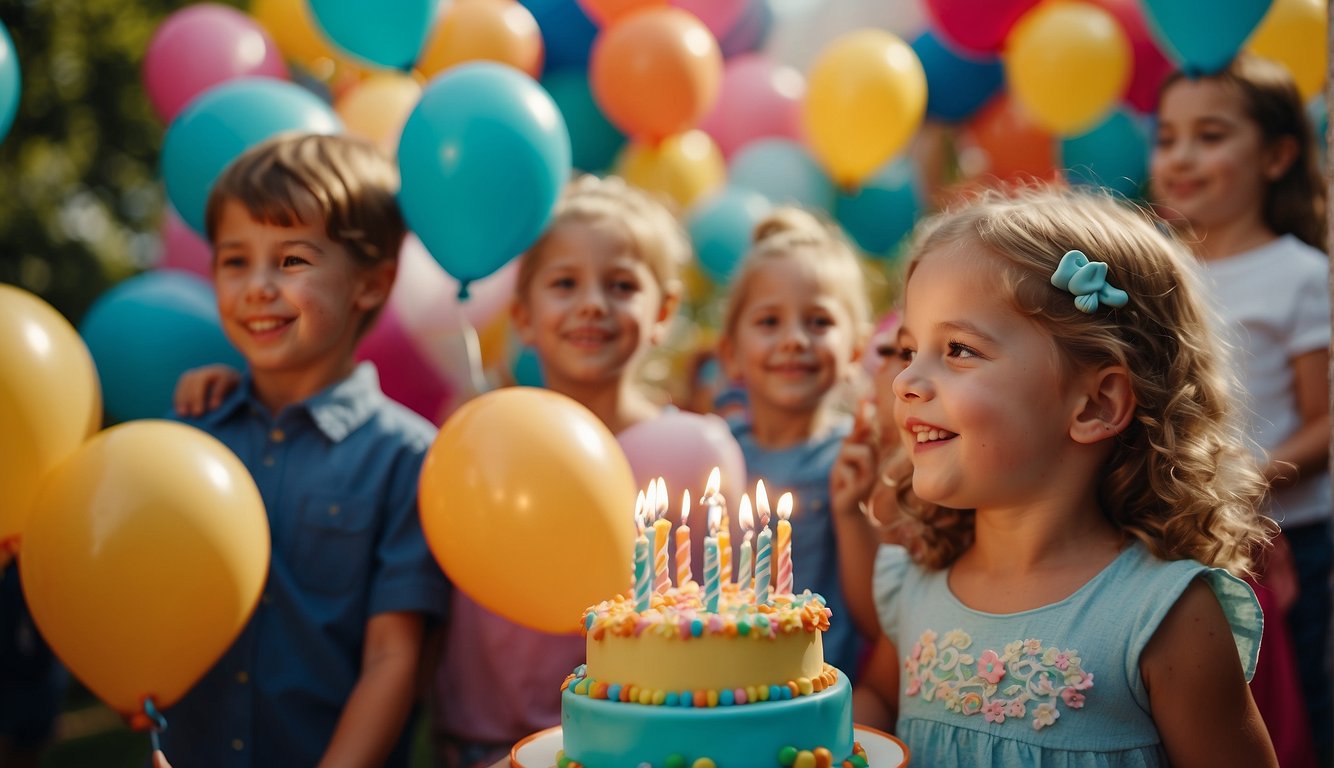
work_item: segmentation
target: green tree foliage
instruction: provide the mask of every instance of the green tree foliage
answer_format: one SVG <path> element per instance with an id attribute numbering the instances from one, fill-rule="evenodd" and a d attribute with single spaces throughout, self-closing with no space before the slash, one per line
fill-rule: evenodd
<path id="1" fill-rule="evenodd" d="M 96 297 L 114 283 L 154 264 L 160 249 L 158 237 L 164 202 L 157 161 L 164 130 L 145 96 L 141 76 L 142 59 L 156 27 L 168 14 L 189 3 L 173 0 L 0 0 L 0 18 L 14 40 L 22 73 L 21 101 L 13 127 L 0 145 L 0 278 L 40 295 L 76 323 Z"/>

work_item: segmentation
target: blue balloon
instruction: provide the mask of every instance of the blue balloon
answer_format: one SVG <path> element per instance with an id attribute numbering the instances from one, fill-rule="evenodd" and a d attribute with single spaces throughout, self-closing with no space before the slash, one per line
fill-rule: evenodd
<path id="1" fill-rule="evenodd" d="M 1143 121 L 1124 109 L 1118 109 L 1094 129 L 1082 135 L 1064 138 L 1061 143 L 1061 163 L 1070 182 L 1078 185 L 1107 188 L 1127 197 L 1138 198 L 1143 184 L 1147 177 L 1149 151 L 1149 132 Z"/>
<path id="2" fill-rule="evenodd" d="M 1001 90 L 1004 82 L 1004 66 L 998 57 L 980 57 L 975 54 L 966 54 L 950 47 L 942 37 L 931 30 L 926 30 L 910 44 L 922 64 L 927 79 L 927 101 L 926 110 L 929 117 L 946 122 L 959 122 L 968 119 Z"/>
<path id="3" fill-rule="evenodd" d="M 775 204 L 796 204 L 812 210 L 828 212 L 832 209 L 836 194 L 835 186 L 824 170 L 802 143 L 787 138 L 764 138 L 745 144 L 732 158 L 729 169 L 729 183 L 735 186 L 749 188 L 764 195 Z"/>
<path id="4" fill-rule="evenodd" d="M 571 170 L 571 145 L 566 125 L 554 101 L 537 83 L 514 68 L 492 62 L 475 62 L 452 67 L 429 81 L 404 126 L 397 150 L 402 184 L 398 200 L 409 225 L 440 265 L 461 284 L 461 295 L 466 295 L 468 282 L 490 275 L 529 247 L 543 231 Z"/>
<path id="5" fill-rule="evenodd" d="M 166 416 L 171 408 L 173 391 L 180 375 L 191 368 L 219 362 L 240 369 L 246 364 L 221 331 L 213 290 L 209 284 L 192 274 L 167 270 L 145 272 L 124 281 L 98 297 L 79 326 L 93 359 L 99 376 L 107 412 L 115 421 Z"/>
<path id="6" fill-rule="evenodd" d="M 543 39 L 545 72 L 563 69 L 586 69 L 590 58 L 592 45 L 599 31 L 598 27 L 587 15 L 575 0 L 520 0 L 521 4 L 527 8 L 537 22 Z"/>
<path id="7" fill-rule="evenodd" d="M 764 44 L 772 30 L 774 19 L 774 15 L 769 0 L 749 0 L 748 5 L 734 24 L 718 41 L 720 51 L 726 59 L 745 53 L 759 50 Z"/>
<path id="8" fill-rule="evenodd" d="M 308 0 L 308 5 L 318 26 L 336 46 L 370 63 L 406 72 L 410 71 L 418 59 L 436 17 L 438 0 L 381 0 L 370 4 L 362 0 Z"/>
<path id="9" fill-rule="evenodd" d="M 609 168 L 626 141 L 626 136 L 609 121 L 594 100 L 586 71 L 579 69 L 566 69 L 547 73 L 540 81 L 558 107 L 567 125 L 572 145 L 572 163 L 575 168 L 592 173 L 597 173 Z"/>
<path id="10" fill-rule="evenodd" d="M 185 221 L 200 234 L 205 233 L 205 209 L 212 185 L 230 162 L 249 148 L 279 133 L 290 131 L 330 134 L 342 132 L 342 124 L 330 106 L 308 91 L 289 82 L 266 78 L 245 78 L 225 82 L 196 97 L 173 120 L 165 135 L 161 156 L 161 167 L 167 196 Z"/>
<path id="11" fill-rule="evenodd" d="M 20 67 L 17 54 L 12 40 L 6 28 L 0 23 L 0 141 L 6 136 L 12 125 L 19 104 L 21 85 Z"/>
<path id="12" fill-rule="evenodd" d="M 836 218 L 844 230 L 867 254 L 879 258 L 890 258 L 896 253 L 896 248 L 906 235 L 910 233 L 923 210 L 922 196 L 915 170 L 909 161 L 899 159 L 887 164 L 866 180 L 859 190 L 849 193 L 840 193 L 835 208 Z"/>
<path id="13" fill-rule="evenodd" d="M 1272 0 L 1230 0 L 1214 3 L 1202 3 L 1198 0 L 1143 0 L 1147 20 L 1164 53 L 1186 74 L 1196 76 L 1212 74 L 1226 67 L 1269 10 Z"/>
<path id="14" fill-rule="evenodd" d="M 686 224 L 700 267 L 716 284 L 725 285 L 750 247 L 753 231 L 762 218 L 768 214 L 772 206 L 768 199 L 756 191 L 729 185 L 697 202 L 687 211 Z"/>
<path id="15" fill-rule="evenodd" d="M 511 370 L 515 384 L 520 386 L 539 387 L 545 387 L 545 381 L 540 361 L 535 350 L 530 346 L 522 345 L 514 359 Z"/>

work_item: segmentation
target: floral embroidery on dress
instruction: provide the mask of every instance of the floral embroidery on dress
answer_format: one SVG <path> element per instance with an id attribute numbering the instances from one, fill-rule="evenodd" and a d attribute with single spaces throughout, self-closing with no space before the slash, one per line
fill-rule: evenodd
<path id="1" fill-rule="evenodd" d="M 953 629 L 940 637 L 932 630 L 924 631 L 905 660 L 905 696 L 919 696 L 925 701 L 939 700 L 947 709 L 969 716 L 981 714 L 987 723 L 998 723 L 1030 717 L 1034 730 L 1054 725 L 1061 714 L 1061 705 L 1069 709 L 1084 708 L 1087 691 L 1093 687 L 1093 674 L 1084 670 L 1078 651 L 1045 646 L 1037 639 L 1010 642 L 1000 653 L 986 648 L 977 657 L 968 652 L 973 639 L 961 629 Z"/>

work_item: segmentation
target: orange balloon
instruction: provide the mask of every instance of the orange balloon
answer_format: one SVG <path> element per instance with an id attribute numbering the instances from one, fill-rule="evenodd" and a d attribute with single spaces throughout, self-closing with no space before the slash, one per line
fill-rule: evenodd
<path id="1" fill-rule="evenodd" d="M 336 99 L 334 106 L 348 133 L 369 139 L 391 156 L 395 156 L 402 128 L 413 108 L 421 98 L 422 86 L 413 76 L 392 72 L 381 72 L 373 75 L 349 88 Z"/>
<path id="2" fill-rule="evenodd" d="M 320 33 L 306 0 L 253 0 L 250 13 L 269 33 L 286 58 L 299 64 L 313 73 L 331 65 L 333 61 L 339 58 L 324 36 Z"/>
<path id="3" fill-rule="evenodd" d="M 540 29 L 531 12 L 523 5 L 513 0 L 460 0 L 443 12 L 416 67 L 428 78 L 452 66 L 466 61 L 488 60 L 510 65 L 535 78 L 539 76 L 543 67 L 544 50 Z"/>
<path id="4" fill-rule="evenodd" d="M 634 536 L 633 513 L 636 490 L 630 464 L 610 431 L 591 411 L 569 397 L 548 390 L 514 386 L 484 394 L 463 405 L 443 425 L 427 455 L 421 475 L 419 501 L 423 530 L 431 550 L 453 583 L 488 610 L 531 628 L 548 632 L 577 632 L 584 608 L 630 588 Z"/>
<path id="5" fill-rule="evenodd" d="M 692 130 L 667 138 L 655 146 L 637 142 L 628 145 L 618 160 L 616 172 L 634 186 L 672 199 L 682 211 L 696 200 L 726 184 L 726 164 L 720 149 L 709 135 L 700 130 Z"/>
<path id="6" fill-rule="evenodd" d="M 250 617 L 267 577 L 270 552 L 268 521 L 258 489 L 242 462 L 222 442 L 191 426 L 160 420 L 137 420 L 118 425 L 91 438 L 50 473 L 40 488 L 25 534 L 19 561 L 23 589 L 38 629 L 64 664 L 111 708 L 130 718 L 142 712 L 149 697 L 159 709 L 175 703 L 228 648 Z"/>
<path id="7" fill-rule="evenodd" d="M 980 109 L 961 134 L 960 167 L 966 177 L 991 177 L 1002 183 L 1036 179 L 1051 180 L 1057 178 L 1056 161 L 1057 141 L 1053 135 L 1033 121 L 1014 98 L 1004 93 Z"/>
<path id="8" fill-rule="evenodd" d="M 62 315 L 39 297 L 12 286 L 0 284 L 0 426 L 0 492 L 4 500 L 0 505 L 0 549 L 13 546 L 21 534 L 44 475 L 73 452 L 100 427 L 102 416 L 100 385 L 92 357 L 78 332 Z"/>
<path id="9" fill-rule="evenodd" d="M 667 0 L 578 0 L 578 4 L 588 17 L 601 27 L 606 27 L 620 20 L 630 14 L 641 9 L 668 6 Z"/>
<path id="10" fill-rule="evenodd" d="M 692 14 L 676 8 L 654 8 L 638 12 L 602 31 L 595 40 L 589 65 L 590 83 L 595 100 L 608 119 L 625 133 L 642 141 L 655 142 L 694 127 L 710 111 L 717 99 L 722 78 L 723 60 L 718 45 L 709 29 Z"/>

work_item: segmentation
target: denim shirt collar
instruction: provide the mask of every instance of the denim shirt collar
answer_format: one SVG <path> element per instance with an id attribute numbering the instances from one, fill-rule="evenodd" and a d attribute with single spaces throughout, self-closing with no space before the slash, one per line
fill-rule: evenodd
<path id="1" fill-rule="evenodd" d="M 352 374 L 308 398 L 285 409 L 295 413 L 304 412 L 309 415 L 311 422 L 333 443 L 339 442 L 355 431 L 369 419 L 384 396 L 380 388 L 377 370 L 372 362 L 361 362 L 354 370 Z M 218 425 L 234 417 L 245 407 L 248 412 L 273 417 L 254 395 L 253 380 L 248 370 L 243 375 L 239 386 L 225 398 L 217 409 L 201 417 L 200 423 L 207 426 Z"/>

